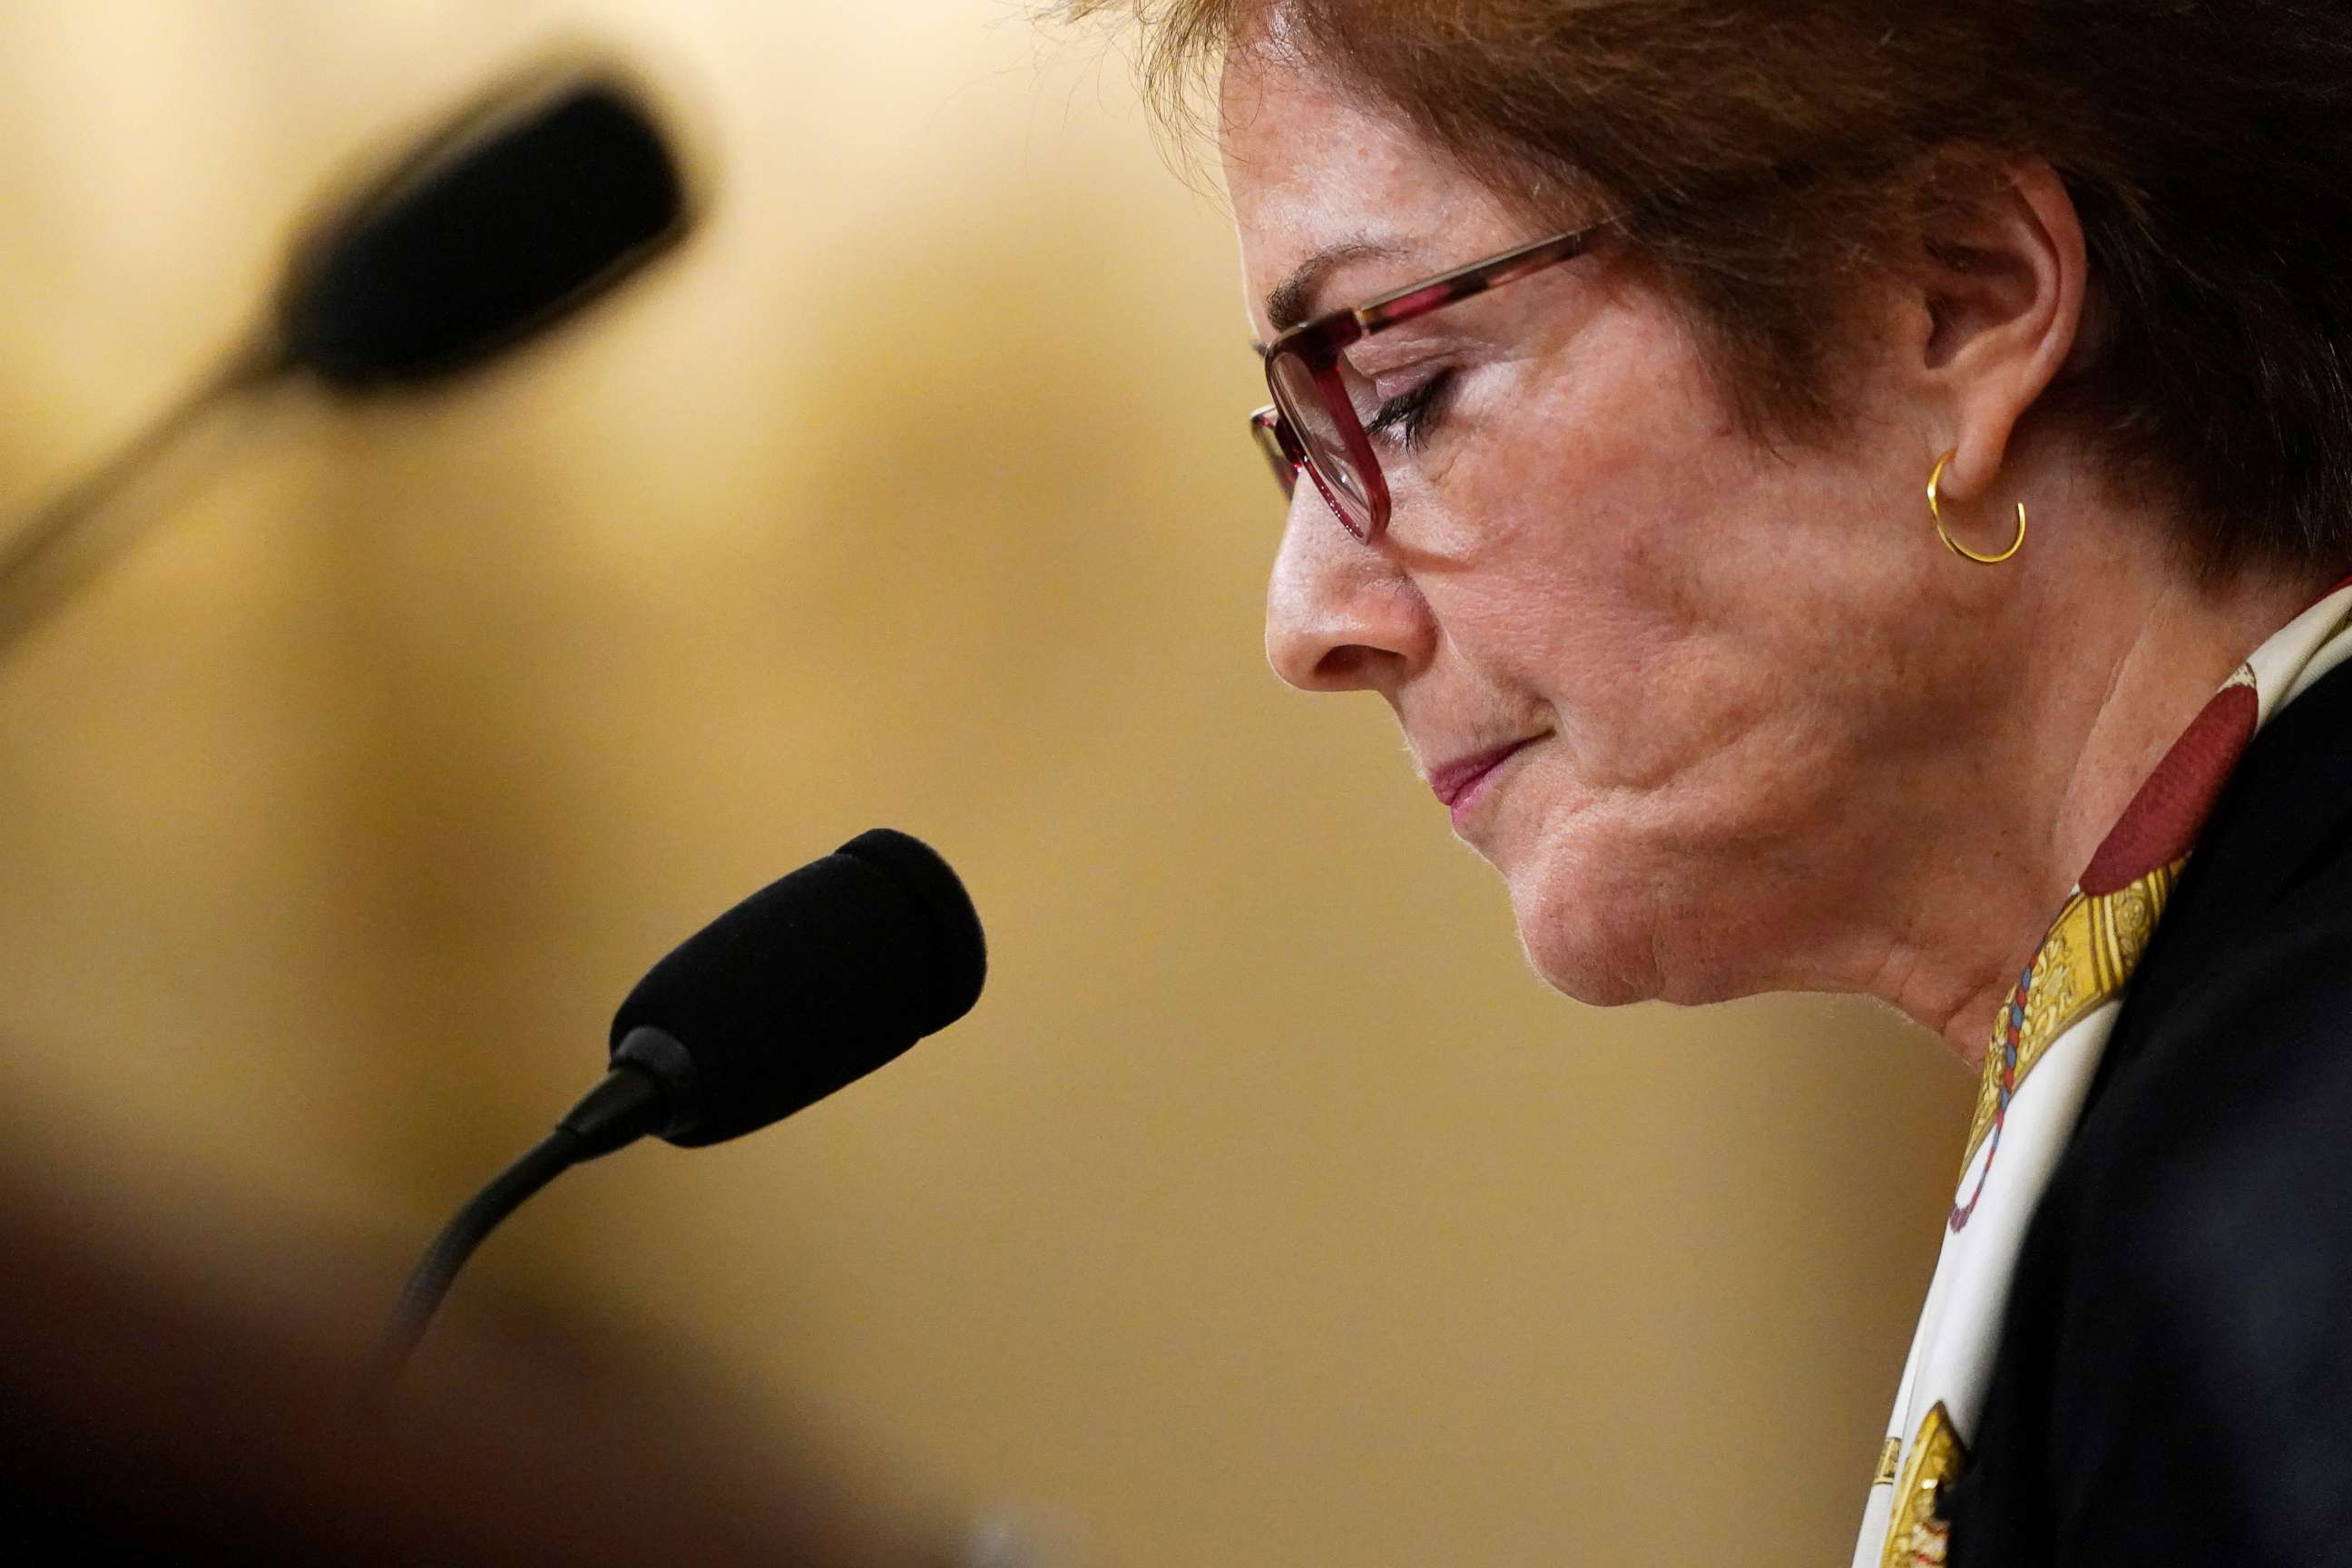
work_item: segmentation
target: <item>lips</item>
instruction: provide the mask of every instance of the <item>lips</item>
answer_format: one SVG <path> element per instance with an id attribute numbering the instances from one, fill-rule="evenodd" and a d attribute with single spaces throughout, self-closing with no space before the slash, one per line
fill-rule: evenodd
<path id="1" fill-rule="evenodd" d="M 1452 809 L 1463 803 L 1484 778 L 1505 761 L 1529 743 L 1529 740 L 1521 740 L 1464 757 L 1433 770 L 1429 776 L 1430 786 L 1444 805 Z"/>

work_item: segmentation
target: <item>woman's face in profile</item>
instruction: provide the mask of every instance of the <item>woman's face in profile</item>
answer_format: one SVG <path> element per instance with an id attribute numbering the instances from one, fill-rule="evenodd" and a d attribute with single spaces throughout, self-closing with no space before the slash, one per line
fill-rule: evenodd
<path id="1" fill-rule="evenodd" d="M 1913 785 L 1950 761 L 1953 726 L 1990 721 L 2000 679 L 1937 628 L 1965 619 L 1921 499 L 1936 437 L 1897 363 L 1855 368 L 1859 433 L 1811 447 L 1767 448 L 1735 430 L 1681 316 L 1614 244 L 1361 342 L 1348 355 L 1381 405 L 1428 387 L 1416 424 L 1373 437 L 1393 499 L 1387 536 L 1368 546 L 1343 531 L 1311 482 L 1298 483 L 1269 589 L 1267 646 L 1277 672 L 1309 690 L 1377 690 L 1395 710 L 1421 773 L 1449 795 L 1454 829 L 1505 876 L 1531 961 L 1560 990 L 1595 1003 L 1711 1000 L 1760 990 L 1858 982 L 1900 957 L 1885 935 L 1903 925 L 1889 879 L 1931 833 Z M 1306 279 L 1309 313 L 1343 306 L 1541 237 L 1544 226 L 1516 214 L 1409 130 L 1263 48 L 1227 60 L 1221 135 L 1255 336 L 1270 340 L 1269 294 Z M 1457 795 L 1461 768 L 1507 746 L 1517 748 Z"/>

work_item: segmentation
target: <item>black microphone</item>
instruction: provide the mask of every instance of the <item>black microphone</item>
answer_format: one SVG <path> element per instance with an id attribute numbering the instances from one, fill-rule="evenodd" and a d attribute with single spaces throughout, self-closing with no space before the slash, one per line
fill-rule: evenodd
<path id="1" fill-rule="evenodd" d="M 0 535 L 0 649 L 30 630 L 96 570 L 95 549 L 69 550 L 121 486 L 219 406 L 295 372 L 306 372 L 331 388 L 352 393 L 426 384 L 479 363 L 562 320 L 632 275 L 685 235 L 694 216 L 679 163 L 641 93 L 604 67 L 569 66 L 513 75 L 448 118 L 379 174 L 308 225 L 290 247 L 283 278 L 263 328 L 98 466 Z"/>
<path id="2" fill-rule="evenodd" d="M 659 128 L 636 91 L 609 76 L 555 74 L 510 81 L 477 100 L 313 226 L 296 245 L 276 310 L 277 337 L 286 357 L 333 385 L 354 389 L 427 380 L 478 363 L 585 304 L 684 234 L 688 213 L 684 180 Z"/>
<path id="3" fill-rule="evenodd" d="M 890 829 L 874 829 L 760 890 L 689 938 L 651 969 L 621 1005 L 610 1033 L 610 1071 L 541 1142 L 467 1203 L 436 1238 L 406 1284 L 379 1355 L 380 1371 L 387 1375 L 405 1362 L 464 1262 L 494 1226 L 562 1171 L 655 1132 L 683 1148 L 735 1138 L 790 1115 L 900 1055 L 917 1040 L 959 1020 L 976 1002 L 985 977 L 985 944 L 976 911 L 954 871 L 922 842 Z"/>

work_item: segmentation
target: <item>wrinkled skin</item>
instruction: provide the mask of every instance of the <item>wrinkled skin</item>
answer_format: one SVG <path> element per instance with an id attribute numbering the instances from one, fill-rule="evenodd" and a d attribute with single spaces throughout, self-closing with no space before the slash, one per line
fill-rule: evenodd
<path id="1" fill-rule="evenodd" d="M 1423 775 L 1469 753 L 1524 739 L 1456 825 L 1506 880 L 1528 955 L 1548 983 L 1590 1003 L 1702 1002 L 1778 989 L 1876 994 L 1974 1054 L 1999 995 L 2146 770 L 2239 658 L 2300 606 L 2276 584 L 2202 593 L 2152 543 L 2163 520 L 2119 505 L 2063 435 L 2037 426 L 2031 407 L 2084 339 L 2089 285 L 2074 210 L 2047 167 L 2021 162 L 2001 200 L 1951 235 L 1976 260 L 1885 279 L 1860 304 L 1870 327 L 1848 383 L 1860 413 L 1837 439 L 1766 446 L 1737 430 L 1682 312 L 1619 245 L 1363 342 L 1349 357 L 1383 401 L 1450 373 L 1449 391 L 1412 447 L 1379 447 L 1395 502 L 1388 535 L 1369 548 L 1341 531 L 1310 482 L 1299 483 L 1269 588 L 1266 643 L 1276 671 L 1309 691 L 1377 691 L 1393 709 Z M 1545 233 L 1386 112 L 1359 100 L 1287 47 L 1258 39 L 1227 58 L 1220 132 L 1255 336 L 1269 339 L 1268 293 L 1326 247 L 1368 241 L 1377 249 L 1330 267 L 1312 308 L 1344 306 Z M 1933 534 L 1922 490 L 1937 456 L 1956 447 L 1943 487 L 1954 531 L 1985 551 L 2007 543 L 2014 500 L 2032 500 L 2036 532 L 2020 559 L 1998 569 L 1960 563 Z"/>

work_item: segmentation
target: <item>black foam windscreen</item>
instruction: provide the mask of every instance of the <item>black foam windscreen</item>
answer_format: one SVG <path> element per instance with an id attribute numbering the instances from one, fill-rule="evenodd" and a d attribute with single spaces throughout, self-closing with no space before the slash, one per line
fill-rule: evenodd
<path id="1" fill-rule="evenodd" d="M 875 829 L 751 896 L 675 949 L 640 981 L 615 1015 L 609 1041 L 616 1062 L 629 1036 L 640 1028 L 656 1029 L 682 1046 L 693 1067 L 693 1120 L 663 1133 L 674 1144 L 698 1147 L 740 1135 L 787 1116 L 898 1056 L 918 1039 L 957 1020 L 975 1004 L 985 976 L 985 947 L 977 913 L 955 873 L 922 842 L 888 829 Z"/>
<path id="2" fill-rule="evenodd" d="M 468 366 L 547 325 L 607 289 L 683 234 L 688 217 L 684 181 L 658 125 L 634 92 L 611 79 L 593 76 L 531 79 L 485 99 L 320 224 L 298 244 L 277 313 L 286 353 L 331 384 L 355 388 L 424 379 Z"/>

